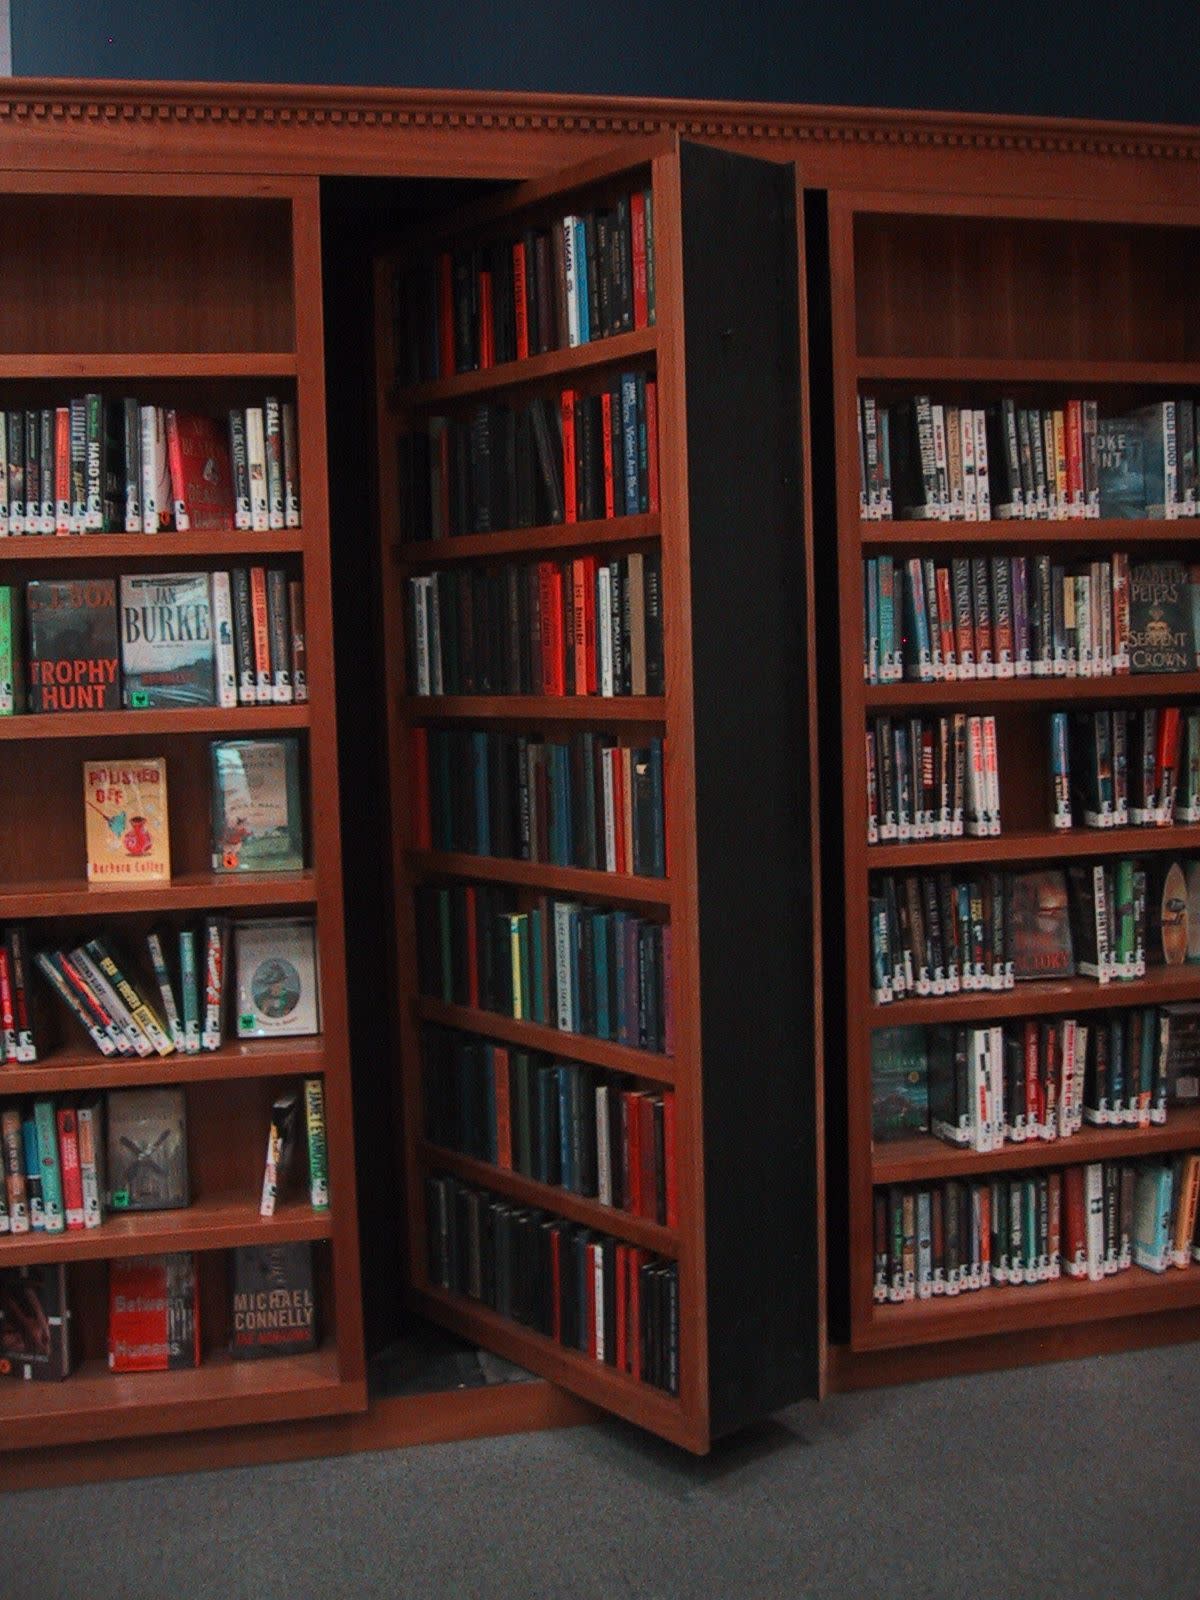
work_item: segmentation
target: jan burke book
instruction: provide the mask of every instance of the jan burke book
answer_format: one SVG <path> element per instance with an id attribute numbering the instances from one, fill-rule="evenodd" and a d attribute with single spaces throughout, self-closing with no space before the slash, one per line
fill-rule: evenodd
<path id="1" fill-rule="evenodd" d="M 113 579 L 94 578 L 81 580 L 32 580 L 26 588 L 26 610 L 29 636 L 28 703 L 30 713 L 118 710 L 120 699 L 116 587 Z"/>
<path id="2" fill-rule="evenodd" d="M 85 760 L 83 768 L 88 883 L 93 886 L 127 886 L 137 883 L 170 881 L 170 865 L 166 763 L 163 758 Z"/>
<path id="3" fill-rule="evenodd" d="M 214 649 L 209 574 L 187 573 L 122 575 L 120 582 L 120 637 L 124 705 L 132 709 L 215 704 Z"/>

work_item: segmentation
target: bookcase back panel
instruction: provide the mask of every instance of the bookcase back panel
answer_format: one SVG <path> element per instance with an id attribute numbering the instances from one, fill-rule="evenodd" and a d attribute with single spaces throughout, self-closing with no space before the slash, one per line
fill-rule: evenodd
<path id="1" fill-rule="evenodd" d="M 7 303 L 19 306 L 22 314 L 0 321 L 0 353 L 283 351 L 294 348 L 290 203 L 285 200 L 203 196 L 9 195 L 5 199 L 5 244 L 2 276 Z"/>
<path id="2" fill-rule="evenodd" d="M 1100 360 L 1185 361 L 1200 354 L 1200 314 L 1194 289 L 1200 267 L 1200 230 L 1025 218 L 872 214 L 858 214 L 854 226 L 856 324 L 859 355 Z"/>

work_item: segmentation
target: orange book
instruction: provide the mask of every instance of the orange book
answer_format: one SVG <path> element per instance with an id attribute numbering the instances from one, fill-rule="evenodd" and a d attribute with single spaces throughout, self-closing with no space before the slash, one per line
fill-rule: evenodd
<path id="1" fill-rule="evenodd" d="M 626 1159 L 625 1192 L 626 1209 L 636 1216 L 643 1216 L 641 1120 L 640 1103 L 644 1095 L 639 1091 L 624 1091 L 622 1095 L 624 1106 L 624 1128 L 626 1139 Z"/>
<path id="2" fill-rule="evenodd" d="M 250 572 L 251 598 L 251 613 L 256 682 L 259 704 L 269 703 L 273 696 L 273 679 L 271 667 L 266 572 L 264 567 L 251 567 Z"/>
<path id="3" fill-rule="evenodd" d="M 585 686 L 586 693 L 595 695 L 598 691 L 598 677 L 596 615 L 597 559 L 594 555 L 582 559 L 583 575 L 582 597 Z M 579 681 L 577 675 L 577 693 L 579 690 Z"/>
<path id="4" fill-rule="evenodd" d="M 576 485 L 575 391 L 564 389 L 561 399 L 563 462 L 564 518 L 565 523 L 575 523 L 578 519 L 578 511 Z"/>
<path id="5" fill-rule="evenodd" d="M 625 769 L 619 746 L 608 753 L 612 763 L 613 808 L 615 848 L 615 872 L 624 873 L 628 871 L 627 850 L 625 830 L 625 814 L 624 793 Z"/>
<path id="6" fill-rule="evenodd" d="M 111 759 L 83 762 L 88 885 L 126 887 L 133 883 L 170 881 L 170 864 L 166 764 L 163 758 L 137 757 L 129 760 Z"/>
<path id="7" fill-rule="evenodd" d="M 76 531 L 72 514 L 70 442 L 70 407 L 57 407 L 55 413 L 54 452 L 54 497 L 56 517 L 56 534 L 62 536 Z"/>
<path id="8" fill-rule="evenodd" d="M 496 1155 L 497 1165 L 506 1170 L 513 1170 L 511 1126 L 511 1111 L 508 1049 L 496 1044 L 492 1049 L 495 1102 L 496 1140 Z"/>
<path id="9" fill-rule="evenodd" d="M 513 282 L 516 355 L 519 360 L 526 359 L 530 355 L 527 295 L 527 273 L 525 247 L 523 240 L 513 244 Z"/>
<path id="10" fill-rule="evenodd" d="M 573 597 L 573 641 L 574 691 L 578 696 L 588 693 L 588 671 L 586 617 L 586 595 L 587 573 L 585 558 L 576 558 L 571 564 Z"/>
<path id="11" fill-rule="evenodd" d="M 417 848 L 427 850 L 433 848 L 431 816 L 428 740 L 428 730 L 423 726 L 415 726 L 410 730 L 412 761 L 413 835 Z"/>

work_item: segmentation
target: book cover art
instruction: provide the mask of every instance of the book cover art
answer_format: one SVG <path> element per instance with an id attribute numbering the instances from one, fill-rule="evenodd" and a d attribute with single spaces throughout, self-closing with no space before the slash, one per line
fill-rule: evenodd
<path id="1" fill-rule="evenodd" d="M 236 925 L 233 931 L 237 988 L 237 1033 L 239 1038 L 312 1035 L 321 1029 L 315 926 L 310 920 L 265 919 Z"/>
<path id="2" fill-rule="evenodd" d="M 1194 1105 L 1200 1102 L 1200 1002 L 1180 1002 L 1162 1006 L 1160 1014 L 1160 1047 L 1163 1059 L 1159 1076 L 1165 1081 L 1168 1105 Z"/>
<path id="3" fill-rule="evenodd" d="M 928 1075 L 925 1030 L 920 1026 L 877 1029 L 872 1033 L 872 1132 L 875 1139 L 885 1141 L 928 1130 Z"/>
<path id="4" fill-rule="evenodd" d="M 200 1365 L 200 1321 L 195 1260 L 190 1252 L 112 1260 L 109 1264 L 109 1303 L 108 1364 L 112 1371 L 156 1371 L 186 1369 Z"/>
<path id="5" fill-rule="evenodd" d="M 61 1264 L 38 1263 L 0 1270 L 0 1376 L 27 1381 L 59 1381 L 68 1377 L 75 1364 L 65 1267 Z"/>
<path id="6" fill-rule="evenodd" d="M 119 709 L 120 702 L 116 590 L 115 580 L 95 578 L 75 581 L 33 580 L 26 585 L 26 611 L 29 641 L 28 678 L 28 704 L 30 712 L 68 712 Z"/>
<path id="7" fill-rule="evenodd" d="M 115 1089 L 108 1094 L 107 1121 L 107 1204 L 113 1211 L 146 1211 L 184 1208 L 189 1202 L 186 1103 L 184 1089 L 176 1087 Z"/>
<path id="8" fill-rule="evenodd" d="M 1101 419 L 1098 424 L 1094 447 L 1098 475 L 1100 516 L 1104 518 L 1144 518 L 1147 514 L 1148 495 L 1147 466 L 1152 441 L 1147 438 L 1146 419 L 1140 412 L 1129 416 Z"/>
<path id="9" fill-rule="evenodd" d="M 142 758 L 130 760 L 84 761 L 84 796 L 88 883 L 94 886 L 126 886 L 137 883 L 170 881 L 170 862 L 166 764 L 164 758 Z"/>
<path id="10" fill-rule="evenodd" d="M 219 741 L 212 744 L 213 811 L 213 870 L 220 872 L 279 870 L 299 870 L 303 864 L 298 741 L 293 737 L 273 739 Z"/>
<path id="11" fill-rule="evenodd" d="M 299 1242 L 235 1248 L 230 1254 L 230 1355 L 243 1360 L 303 1353 L 317 1347 L 317 1325 L 311 1243 Z"/>
<path id="12" fill-rule="evenodd" d="M 120 637 L 124 706 L 133 709 L 215 704 L 214 646 L 209 578 L 207 572 L 123 575 L 120 581 Z"/>
<path id="13" fill-rule="evenodd" d="M 1065 876 L 1059 868 L 1013 874 L 1010 880 L 1009 911 L 1010 952 L 1014 979 L 1041 979 L 1074 975 L 1075 969 Z"/>
<path id="14" fill-rule="evenodd" d="M 1130 606 L 1129 641 L 1131 671 L 1136 674 L 1186 672 L 1194 670 L 1195 654 L 1191 597 L 1186 567 L 1180 562 L 1152 562 L 1130 567 L 1129 579 Z"/>
<path id="15" fill-rule="evenodd" d="M 234 526 L 233 480 L 227 427 L 211 417 L 176 411 L 168 414 L 168 432 L 171 445 L 172 492 L 176 503 L 176 518 L 179 525 L 181 504 L 187 527 L 193 531 L 224 531 Z"/>
<path id="16" fill-rule="evenodd" d="M 1152 962 L 1173 966 L 1184 964 L 1188 956 L 1189 934 L 1189 901 L 1186 877 L 1182 863 L 1178 860 L 1159 862 L 1154 876 L 1155 892 L 1152 907 L 1152 943 L 1150 958 Z"/>
<path id="17" fill-rule="evenodd" d="M 25 677 L 25 651 L 23 617 L 23 592 L 20 586 L 0 586 L 0 716 L 19 714 L 25 709 L 26 700 Z"/>

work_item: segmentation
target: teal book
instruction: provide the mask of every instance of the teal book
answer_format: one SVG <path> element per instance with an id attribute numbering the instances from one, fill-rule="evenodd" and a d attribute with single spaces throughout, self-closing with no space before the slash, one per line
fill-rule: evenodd
<path id="1" fill-rule="evenodd" d="M 1143 518 L 1164 515 L 1164 450 L 1162 405 L 1142 407 L 1128 416 L 1100 419 L 1095 444 L 1101 514 L 1102 518 Z"/>
<path id="2" fill-rule="evenodd" d="M 299 871 L 304 865 L 301 807 L 299 744 L 294 736 L 265 739 L 214 741 L 212 748 L 213 871 L 221 872 Z"/>
<path id="3" fill-rule="evenodd" d="M 179 935 L 180 977 L 183 1040 L 184 1053 L 199 1053 L 201 1046 L 201 1028 L 199 974 L 196 950 L 196 935 L 191 929 L 181 929 Z"/>
<path id="4" fill-rule="evenodd" d="M 929 1131 L 928 1070 L 925 1031 L 921 1026 L 876 1029 L 872 1036 L 872 1130 L 874 1139 L 887 1141 Z"/>
<path id="5" fill-rule="evenodd" d="M 65 1224 L 61 1170 L 54 1105 L 51 1100 L 38 1100 L 34 1106 L 34 1117 L 37 1133 L 44 1226 L 46 1233 L 63 1232 Z"/>
<path id="6" fill-rule="evenodd" d="M 1134 1261 L 1138 1266 L 1154 1272 L 1164 1272 L 1171 1263 L 1172 1174 L 1171 1164 L 1164 1162 L 1152 1162 L 1139 1169 L 1136 1179 L 1134 1201 Z"/>

